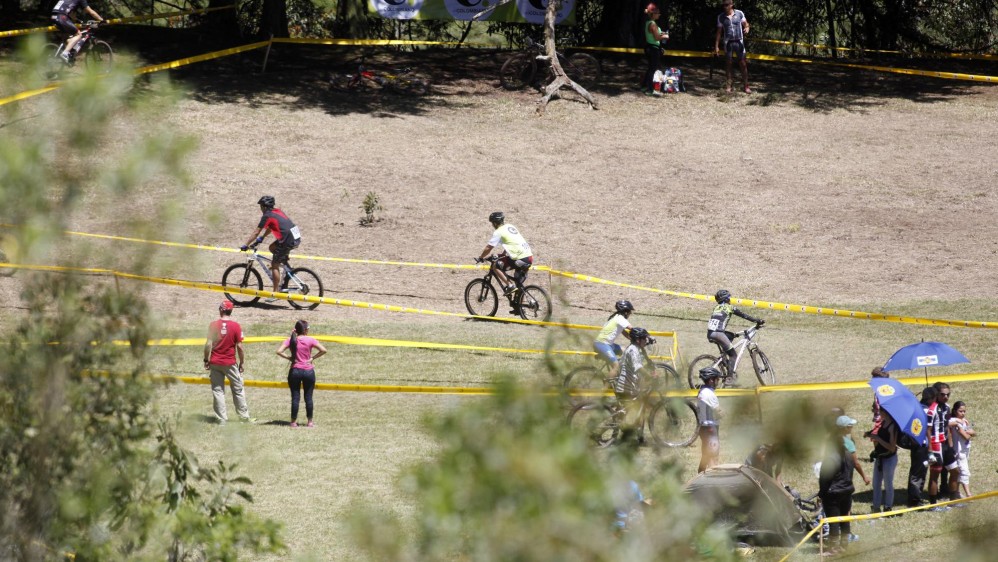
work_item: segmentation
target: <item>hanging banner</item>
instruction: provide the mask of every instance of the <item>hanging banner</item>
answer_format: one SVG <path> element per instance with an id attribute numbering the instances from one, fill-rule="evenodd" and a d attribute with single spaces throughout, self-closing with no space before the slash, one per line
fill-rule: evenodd
<path id="1" fill-rule="evenodd" d="M 501 0 L 369 0 L 369 11 L 385 18 L 408 20 L 414 19 L 423 20 L 452 20 L 471 21 L 475 15 L 494 7 L 494 9 L 482 16 L 481 21 L 513 22 L 537 24 L 543 24 L 549 0 L 514 0 L 496 8 Z M 556 16 L 556 24 L 574 24 L 576 0 L 562 0 Z"/>

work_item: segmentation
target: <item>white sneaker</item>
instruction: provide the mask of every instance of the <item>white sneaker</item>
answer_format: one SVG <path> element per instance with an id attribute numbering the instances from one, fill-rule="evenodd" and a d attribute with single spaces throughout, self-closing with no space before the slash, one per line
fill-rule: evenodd
<path id="1" fill-rule="evenodd" d="M 279 299 L 275 297 L 266 297 L 268 298 L 264 298 L 262 302 L 265 303 L 269 304 L 274 303 L 279 301 Z"/>

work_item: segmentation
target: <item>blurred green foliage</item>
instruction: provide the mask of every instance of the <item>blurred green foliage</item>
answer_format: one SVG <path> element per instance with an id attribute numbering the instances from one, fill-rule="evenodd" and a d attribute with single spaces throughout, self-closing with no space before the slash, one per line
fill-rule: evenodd
<path id="1" fill-rule="evenodd" d="M 158 420 L 153 403 L 158 384 L 139 376 L 145 365 L 145 343 L 151 331 L 149 306 L 135 288 L 69 274 L 21 271 L 4 283 L 19 283 L 21 303 L 7 317 L 2 344 L 5 360 L 0 367 L 0 560 L 43 560 L 73 553 L 77 560 L 235 560 L 240 552 L 279 552 L 282 546 L 278 525 L 247 512 L 249 482 L 224 463 L 204 467 L 173 438 L 173 422 Z M 176 98 L 163 83 L 137 91 L 130 70 L 122 68 L 105 77 L 81 72 L 53 92 L 3 108 L 0 125 L 0 222 L 10 225 L 0 235 L 16 242 L 13 262 L 74 265 L 85 251 L 67 240 L 63 232 L 84 201 L 101 201 L 111 213 L 141 192 L 153 178 L 178 188 L 177 201 L 188 182 L 183 163 L 195 145 L 192 139 L 170 132 L 161 116 Z M 44 76 L 40 37 L 22 44 L 20 76 L 3 76 L 4 85 L 27 76 Z M 138 274 L 152 265 L 152 251 L 113 256 Z M 166 208 L 137 220 L 163 229 L 177 210 Z M 131 347 L 109 345 L 111 340 L 129 340 Z"/>

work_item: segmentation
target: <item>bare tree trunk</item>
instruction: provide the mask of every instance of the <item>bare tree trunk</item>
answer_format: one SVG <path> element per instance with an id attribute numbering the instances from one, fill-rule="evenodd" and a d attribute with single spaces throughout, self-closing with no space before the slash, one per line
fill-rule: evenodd
<path id="1" fill-rule="evenodd" d="M 832 58 L 837 59 L 838 57 L 836 32 L 835 27 L 835 10 L 832 3 L 832 0 L 825 0 L 825 9 L 827 21 L 829 37 L 828 41 Z"/>
<path id="2" fill-rule="evenodd" d="M 575 91 L 587 101 L 592 109 L 598 109 L 597 103 L 591 94 L 584 88 L 570 79 L 565 72 L 558 59 L 555 44 L 555 25 L 557 10 L 561 3 L 561 0 L 550 0 L 547 7 L 544 26 L 545 50 L 554 77 L 553 81 L 544 88 L 545 94 L 539 101 L 537 111 L 539 115 L 543 115 L 547 105 L 551 99 L 561 97 L 560 90 L 564 87 L 568 87 Z"/>

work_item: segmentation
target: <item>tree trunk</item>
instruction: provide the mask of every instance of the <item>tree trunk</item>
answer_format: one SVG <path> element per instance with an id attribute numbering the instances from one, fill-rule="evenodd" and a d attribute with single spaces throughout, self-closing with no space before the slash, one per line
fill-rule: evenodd
<path id="1" fill-rule="evenodd" d="M 261 13 L 260 30 L 261 38 L 265 39 L 270 36 L 277 37 L 289 37 L 286 0 L 263 0 L 263 8 Z"/>
<path id="2" fill-rule="evenodd" d="M 825 0 L 825 8 L 828 30 L 828 41 L 832 58 L 837 60 L 838 56 L 835 26 L 835 15 L 832 0 Z"/>
<path id="3" fill-rule="evenodd" d="M 560 97 L 560 91 L 562 87 L 568 87 L 574 90 L 587 101 L 592 109 L 598 109 L 595 99 L 587 90 L 570 79 L 565 72 L 558 59 L 555 44 L 555 25 L 557 10 L 562 0 L 550 0 L 547 7 L 544 26 L 545 50 L 554 78 L 552 82 L 544 88 L 545 94 L 538 103 L 537 113 L 543 115 L 548 102 L 555 97 Z"/>
<path id="4" fill-rule="evenodd" d="M 223 36 L 237 36 L 239 32 L 235 9 L 226 9 L 209 12 L 204 15 L 204 21 L 203 26 L 214 33 Z M 232 0 L 209 0 L 208 8 L 217 8 L 232 5 Z"/>

